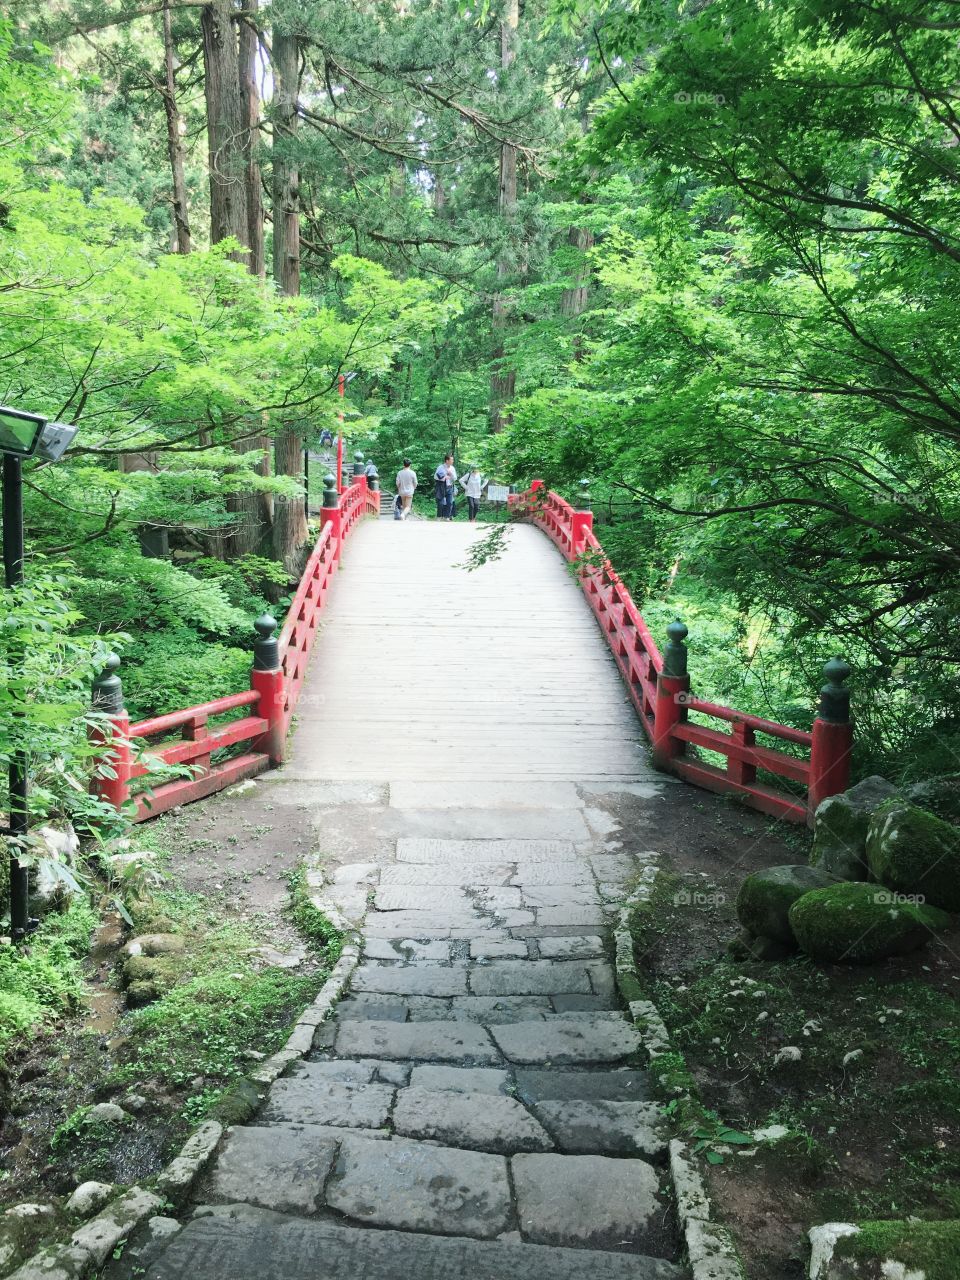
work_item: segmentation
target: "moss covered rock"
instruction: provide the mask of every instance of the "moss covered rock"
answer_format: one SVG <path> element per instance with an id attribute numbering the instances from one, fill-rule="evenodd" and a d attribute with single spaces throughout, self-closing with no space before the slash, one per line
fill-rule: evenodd
<path id="1" fill-rule="evenodd" d="M 789 919 L 789 909 L 795 901 L 811 891 L 834 883 L 834 878 L 821 869 L 801 864 L 768 868 L 748 876 L 741 887 L 736 900 L 736 912 L 742 926 L 753 936 L 772 939 L 792 947 L 795 943 Z"/>
<path id="2" fill-rule="evenodd" d="M 866 844 L 872 814 L 897 794 L 893 785 L 880 776 L 871 776 L 843 793 L 826 798 L 815 811 L 814 838 L 810 858 L 811 865 L 818 866 L 840 880 L 867 880 L 869 875 L 866 853 Z"/>
<path id="3" fill-rule="evenodd" d="M 860 882 L 843 882 L 809 892 L 794 902 L 789 911 L 790 924 L 800 948 L 815 960 L 827 962 L 870 963 L 915 950 L 924 945 L 935 932 L 949 924 L 949 917 L 940 910 L 907 901 L 879 885 Z"/>
<path id="4" fill-rule="evenodd" d="M 813 1251 L 811 1273 L 819 1280 L 905 1280 L 921 1277 L 925 1280 L 956 1280 L 960 1275 L 960 1221 L 910 1221 L 882 1220 L 848 1224 L 827 1224 L 810 1232 Z"/>
<path id="5" fill-rule="evenodd" d="M 867 844 L 868 863 L 873 878 L 898 893 L 917 895 L 933 906 L 949 911 L 960 911 L 960 829 L 903 800 L 894 799 L 882 806 L 871 818 Z"/>
<path id="6" fill-rule="evenodd" d="M 960 824 L 960 774 L 953 773 L 928 778 L 907 787 L 903 794 L 910 803 L 933 814 L 945 821 Z"/>

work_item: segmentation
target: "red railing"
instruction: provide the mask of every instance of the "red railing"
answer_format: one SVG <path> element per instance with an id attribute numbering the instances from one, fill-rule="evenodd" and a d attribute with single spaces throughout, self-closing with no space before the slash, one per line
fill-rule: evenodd
<path id="1" fill-rule="evenodd" d="M 106 720 L 96 736 L 104 748 L 93 790 L 119 809 L 132 800 L 135 807 L 131 820 L 138 822 L 203 797 L 282 762 L 285 740 L 303 683 L 318 624 L 346 539 L 365 515 L 379 515 L 380 495 L 362 475 L 338 496 L 334 488 L 325 490 L 319 533 L 277 639 L 272 638 L 277 623 L 269 616 L 256 620 L 257 638 L 250 690 L 131 724 L 122 704 L 122 687 L 116 672 L 120 660 L 113 657 L 94 687 L 94 706 L 105 712 Z M 191 776 L 174 778 L 131 795 L 131 782 L 161 773 L 161 766 L 190 766 Z M 243 753 L 214 762 L 214 752 L 248 743 Z M 210 726 L 211 719 L 244 709 L 247 713 L 222 725 Z M 171 742 L 169 735 L 178 729 L 179 737 Z M 151 747 L 147 739 L 164 739 Z"/>
<path id="2" fill-rule="evenodd" d="M 515 513 L 541 528 L 570 562 L 577 562 L 577 576 L 621 672 L 651 744 L 654 764 L 696 785 L 721 793 L 735 794 L 753 808 L 795 822 L 810 821 L 818 803 L 848 787 L 852 737 L 847 695 L 841 684 L 850 670 L 839 660 L 828 663 L 820 710 L 810 731 L 796 729 L 693 696 L 686 670 L 685 627 L 676 622 L 669 630 L 672 640 L 662 656 L 630 593 L 613 568 L 593 530 L 592 512 L 577 510 L 537 480 L 528 491 L 510 499 Z M 806 788 L 805 796 L 758 779 L 758 772 Z M 758 736 L 804 750 L 803 756 L 756 742 Z M 717 765 L 687 751 L 690 746 L 722 756 L 724 765 Z M 690 718 L 691 713 L 731 726 L 729 732 Z"/>

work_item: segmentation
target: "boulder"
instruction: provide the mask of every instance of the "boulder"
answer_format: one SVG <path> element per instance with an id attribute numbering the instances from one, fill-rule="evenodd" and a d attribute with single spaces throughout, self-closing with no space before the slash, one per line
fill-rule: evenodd
<path id="1" fill-rule="evenodd" d="M 137 955 L 127 958 L 122 967 L 122 977 L 126 986 L 138 982 L 150 982 L 160 991 L 166 990 L 175 983 L 178 971 L 176 963 L 170 956 L 158 956 Z"/>
<path id="2" fill-rule="evenodd" d="M 123 949 L 128 956 L 157 956 L 183 953 L 186 949 L 186 942 L 183 936 L 171 933 L 156 933 L 142 935 L 130 940 Z"/>
<path id="3" fill-rule="evenodd" d="M 876 775 L 867 778 L 843 793 L 826 798 L 818 807 L 815 814 L 814 838 L 809 862 L 841 880 L 865 880 L 869 878 L 866 850 L 869 825 L 872 815 L 896 794 L 894 786 L 882 777 Z"/>
<path id="4" fill-rule="evenodd" d="M 826 962 L 873 963 L 894 955 L 906 954 L 924 945 L 935 932 L 949 924 L 949 917 L 939 910 L 908 901 L 879 885 L 860 882 L 842 882 L 807 893 L 794 902 L 789 912 L 790 925 L 801 949 L 815 960 Z"/>
<path id="5" fill-rule="evenodd" d="M 824 887 L 834 882 L 834 878 L 823 870 L 802 864 L 779 866 L 762 870 L 747 877 L 740 888 L 736 901 L 736 912 L 742 926 L 753 936 L 772 939 L 791 947 L 795 944 L 788 917 L 789 909 L 796 900 L 812 890 Z"/>
<path id="6" fill-rule="evenodd" d="M 108 1123 L 112 1124 L 125 1122 L 131 1118 L 124 1109 L 115 1103 L 103 1102 L 90 1107 L 84 1118 L 85 1123 Z"/>
<path id="7" fill-rule="evenodd" d="M 960 774 L 955 773 L 936 776 L 911 785 L 904 789 L 903 794 L 910 803 L 933 814 L 947 822 L 960 823 Z"/>
<path id="8" fill-rule="evenodd" d="M 86 1218 L 99 1211 L 110 1199 L 114 1192 L 112 1184 L 103 1183 L 95 1181 L 88 1181 L 79 1185 L 66 1201 L 65 1208 L 69 1213 Z"/>
<path id="9" fill-rule="evenodd" d="M 873 878 L 897 893 L 915 895 L 932 906 L 955 912 L 960 911 L 960 829 L 903 800 L 893 799 L 876 811 L 871 820 L 867 844 L 868 863 Z"/>
<path id="10" fill-rule="evenodd" d="M 130 983 L 125 992 L 127 1007 L 132 1008 L 138 1008 L 157 1000 L 161 994 L 159 987 L 155 982 L 148 980 L 138 980 Z"/>

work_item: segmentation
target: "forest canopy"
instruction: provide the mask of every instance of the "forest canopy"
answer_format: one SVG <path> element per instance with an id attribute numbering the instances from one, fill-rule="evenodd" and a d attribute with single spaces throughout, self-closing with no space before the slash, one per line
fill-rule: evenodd
<path id="1" fill-rule="evenodd" d="M 823 660 L 840 651 L 852 663 L 861 765 L 914 775 L 950 767 L 950 742 L 960 743 L 957 636 L 960 232 L 957 22 L 951 4 L 764 4 L 751 0 L 657 7 L 630 0 L 502 0 L 498 3 L 181 0 L 14 0 L 0 20 L 0 401 L 77 425 L 78 439 L 63 463 L 27 467 L 28 588 L 4 598 L 2 622 L 12 637 L 40 637 L 22 674 L 9 667 L 0 699 L 0 754 L 9 750 L 13 707 L 27 697 L 41 808 L 81 805 L 87 688 L 109 647 L 121 648 L 130 711 L 147 715 L 244 687 L 254 615 L 286 597 L 311 541 L 303 502 L 304 456 L 346 411 L 347 447 L 374 459 L 388 482 L 404 454 L 428 474 L 444 452 L 519 486 L 538 476 L 570 497 L 588 480 L 604 545 L 657 633 L 678 612 L 691 628 L 691 668 L 699 692 L 807 728 Z"/>

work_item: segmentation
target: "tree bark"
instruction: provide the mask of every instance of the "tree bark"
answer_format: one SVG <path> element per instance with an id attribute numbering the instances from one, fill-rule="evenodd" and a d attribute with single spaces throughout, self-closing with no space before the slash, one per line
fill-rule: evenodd
<path id="1" fill-rule="evenodd" d="M 291 149 L 298 133 L 299 45 L 297 37 L 273 29 L 272 58 L 275 84 L 273 180 L 273 265 L 275 282 L 281 293 L 295 297 L 300 291 L 299 172 Z M 278 496 L 274 506 L 273 540 L 274 554 L 292 573 L 300 569 L 301 549 L 309 536 L 302 497 L 286 498 Z M 293 426 L 283 428 L 276 437 L 274 449 L 275 474 L 303 479 L 303 437 Z"/>
<path id="2" fill-rule="evenodd" d="M 512 399 L 515 391 L 516 372 L 503 366 L 505 351 L 504 332 L 508 325 L 508 312 L 501 286 L 492 299 L 493 358 L 494 368 L 491 378 L 490 399 L 490 423 L 492 432 L 497 433 L 501 431 L 506 420 L 502 412 L 502 406 Z M 517 199 L 517 149 L 505 141 L 501 144 L 498 200 L 498 211 L 502 219 L 509 221 L 513 220 Z M 516 34 L 519 24 L 519 0 L 508 0 L 500 26 L 501 50 L 501 70 L 507 72 L 515 59 Z M 498 287 L 510 276 L 512 269 L 512 255 L 505 249 L 497 263 Z"/>
<path id="3" fill-rule="evenodd" d="M 265 277 L 264 229 L 264 213 L 260 166 L 257 158 L 261 105 L 257 74 L 256 56 L 259 45 L 259 34 L 254 22 L 259 5 L 258 0 L 245 0 L 246 15 L 239 25 L 238 49 L 241 108 L 245 132 L 242 141 L 245 164 L 245 179 L 248 229 L 247 242 L 250 248 L 249 271 L 261 279 Z"/>
<path id="4" fill-rule="evenodd" d="M 207 120 L 209 160 L 211 243 L 215 244 L 232 235 L 242 245 L 249 247 L 249 223 L 247 206 L 246 159 L 243 143 L 245 131 L 240 92 L 238 45 L 232 0 L 212 0 L 202 10 L 201 20 L 204 66 L 204 84 Z M 248 260 L 248 252 L 237 252 L 230 255 L 245 264 Z"/>
<path id="5" fill-rule="evenodd" d="M 163 99 L 167 125 L 168 153 L 172 177 L 172 215 L 173 247 L 179 254 L 189 254 L 191 250 L 191 238 L 184 170 L 184 156 L 180 130 L 180 116 L 176 96 L 175 71 L 175 53 L 172 31 L 169 0 L 165 0 L 162 17 L 165 75 Z"/>

